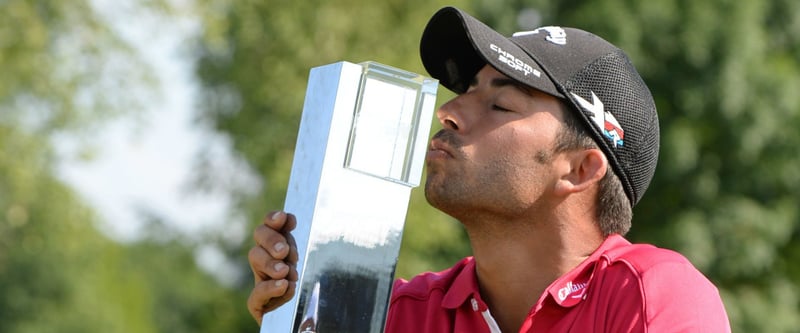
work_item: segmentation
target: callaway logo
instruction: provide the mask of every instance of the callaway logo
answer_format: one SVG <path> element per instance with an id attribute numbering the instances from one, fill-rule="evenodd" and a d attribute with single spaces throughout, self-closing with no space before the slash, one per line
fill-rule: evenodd
<path id="1" fill-rule="evenodd" d="M 618 122 L 612 114 L 608 112 L 605 112 L 603 103 L 599 99 L 592 91 L 592 102 L 590 103 L 575 93 L 571 93 L 584 109 L 592 114 L 591 118 L 595 123 L 603 132 L 606 137 L 611 140 L 615 148 L 624 145 L 624 131 Z"/>
<path id="2" fill-rule="evenodd" d="M 577 283 L 573 284 L 570 280 L 563 288 L 559 289 L 558 293 L 558 297 L 560 301 L 564 301 L 567 297 L 574 298 L 582 298 L 585 293 L 585 290 L 587 286 L 587 283 Z"/>
<path id="3" fill-rule="evenodd" d="M 498 46 L 494 44 L 490 44 L 490 49 L 498 54 L 498 60 L 512 68 L 514 70 L 518 71 L 523 72 L 525 76 L 531 73 L 537 77 L 541 77 L 541 72 L 535 69 L 528 64 L 517 58 L 513 55 L 502 49 Z"/>
<path id="4" fill-rule="evenodd" d="M 542 27 L 532 31 L 527 31 L 517 32 L 512 35 L 514 37 L 534 34 L 538 34 L 543 30 L 549 34 L 545 38 L 545 39 L 555 44 L 562 45 L 567 45 L 567 36 L 566 32 L 563 28 L 555 26 L 549 26 L 547 27 Z"/>

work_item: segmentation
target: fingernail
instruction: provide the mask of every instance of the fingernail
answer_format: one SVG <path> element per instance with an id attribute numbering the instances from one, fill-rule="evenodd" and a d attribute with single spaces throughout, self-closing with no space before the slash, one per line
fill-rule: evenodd
<path id="1" fill-rule="evenodd" d="M 284 286 L 287 282 L 286 280 L 282 279 L 283 280 L 279 280 L 275 281 L 275 286 L 280 287 Z"/>
<path id="2" fill-rule="evenodd" d="M 277 220 L 280 215 L 283 212 L 279 211 L 275 211 L 277 212 L 272 213 L 269 218 L 273 221 Z"/>
<path id="3" fill-rule="evenodd" d="M 279 262 L 274 265 L 274 270 L 276 271 L 280 271 L 287 267 L 287 265 L 281 262 Z"/>
<path id="4" fill-rule="evenodd" d="M 279 242 L 274 245 L 275 252 L 276 251 L 280 252 L 281 251 L 286 247 L 286 244 L 282 242 Z"/>

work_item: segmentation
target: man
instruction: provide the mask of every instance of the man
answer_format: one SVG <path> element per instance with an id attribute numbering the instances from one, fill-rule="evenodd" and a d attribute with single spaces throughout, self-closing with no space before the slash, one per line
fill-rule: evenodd
<path id="1" fill-rule="evenodd" d="M 505 37 L 456 8 L 445 8 L 433 15 L 421 39 L 421 60 L 430 74 L 459 95 L 436 111 L 443 129 L 432 138 L 427 158 L 426 198 L 433 206 L 461 221 L 467 231 L 474 254 L 444 272 L 421 274 L 410 281 L 398 280 L 394 287 L 385 331 L 389 332 L 730 332 L 727 316 L 716 288 L 680 254 L 648 245 L 632 245 L 622 237 L 631 226 L 632 207 L 640 200 L 654 174 L 659 146 L 659 123 L 651 94 L 624 52 L 600 38 L 577 28 L 546 27 Z M 272 213 L 255 232 L 256 245 L 248 256 L 257 282 L 247 304 L 256 320 L 292 295 L 297 273 L 290 266 L 297 260 L 289 232 L 297 222 L 285 212 Z"/>

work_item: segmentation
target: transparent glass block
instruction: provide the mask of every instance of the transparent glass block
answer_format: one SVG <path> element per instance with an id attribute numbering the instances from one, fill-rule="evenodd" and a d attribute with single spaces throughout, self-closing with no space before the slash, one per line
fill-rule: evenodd
<path id="1" fill-rule="evenodd" d="M 421 133 L 419 123 L 431 119 L 421 119 L 422 110 L 430 110 L 434 106 L 438 81 L 427 77 L 374 62 L 359 63 L 364 69 L 360 84 L 349 144 L 345 167 L 377 177 L 413 186 L 418 186 L 427 148 L 428 132 Z"/>

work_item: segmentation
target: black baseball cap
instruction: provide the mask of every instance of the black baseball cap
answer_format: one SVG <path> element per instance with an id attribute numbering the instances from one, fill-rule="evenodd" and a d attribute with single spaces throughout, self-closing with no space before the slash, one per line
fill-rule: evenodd
<path id="1" fill-rule="evenodd" d="M 552 26 L 516 33 L 511 37 L 506 37 L 461 10 L 446 6 L 433 15 L 423 32 L 420 48 L 421 58 L 426 70 L 444 86 L 455 93 L 464 93 L 475 75 L 487 64 L 509 77 L 531 87 L 560 98 L 578 114 L 595 141 L 606 156 L 615 173 L 621 181 L 632 207 L 639 201 L 649 185 L 657 164 L 659 145 L 659 125 L 654 100 L 648 88 L 628 57 L 622 50 L 594 34 L 579 29 Z"/>

